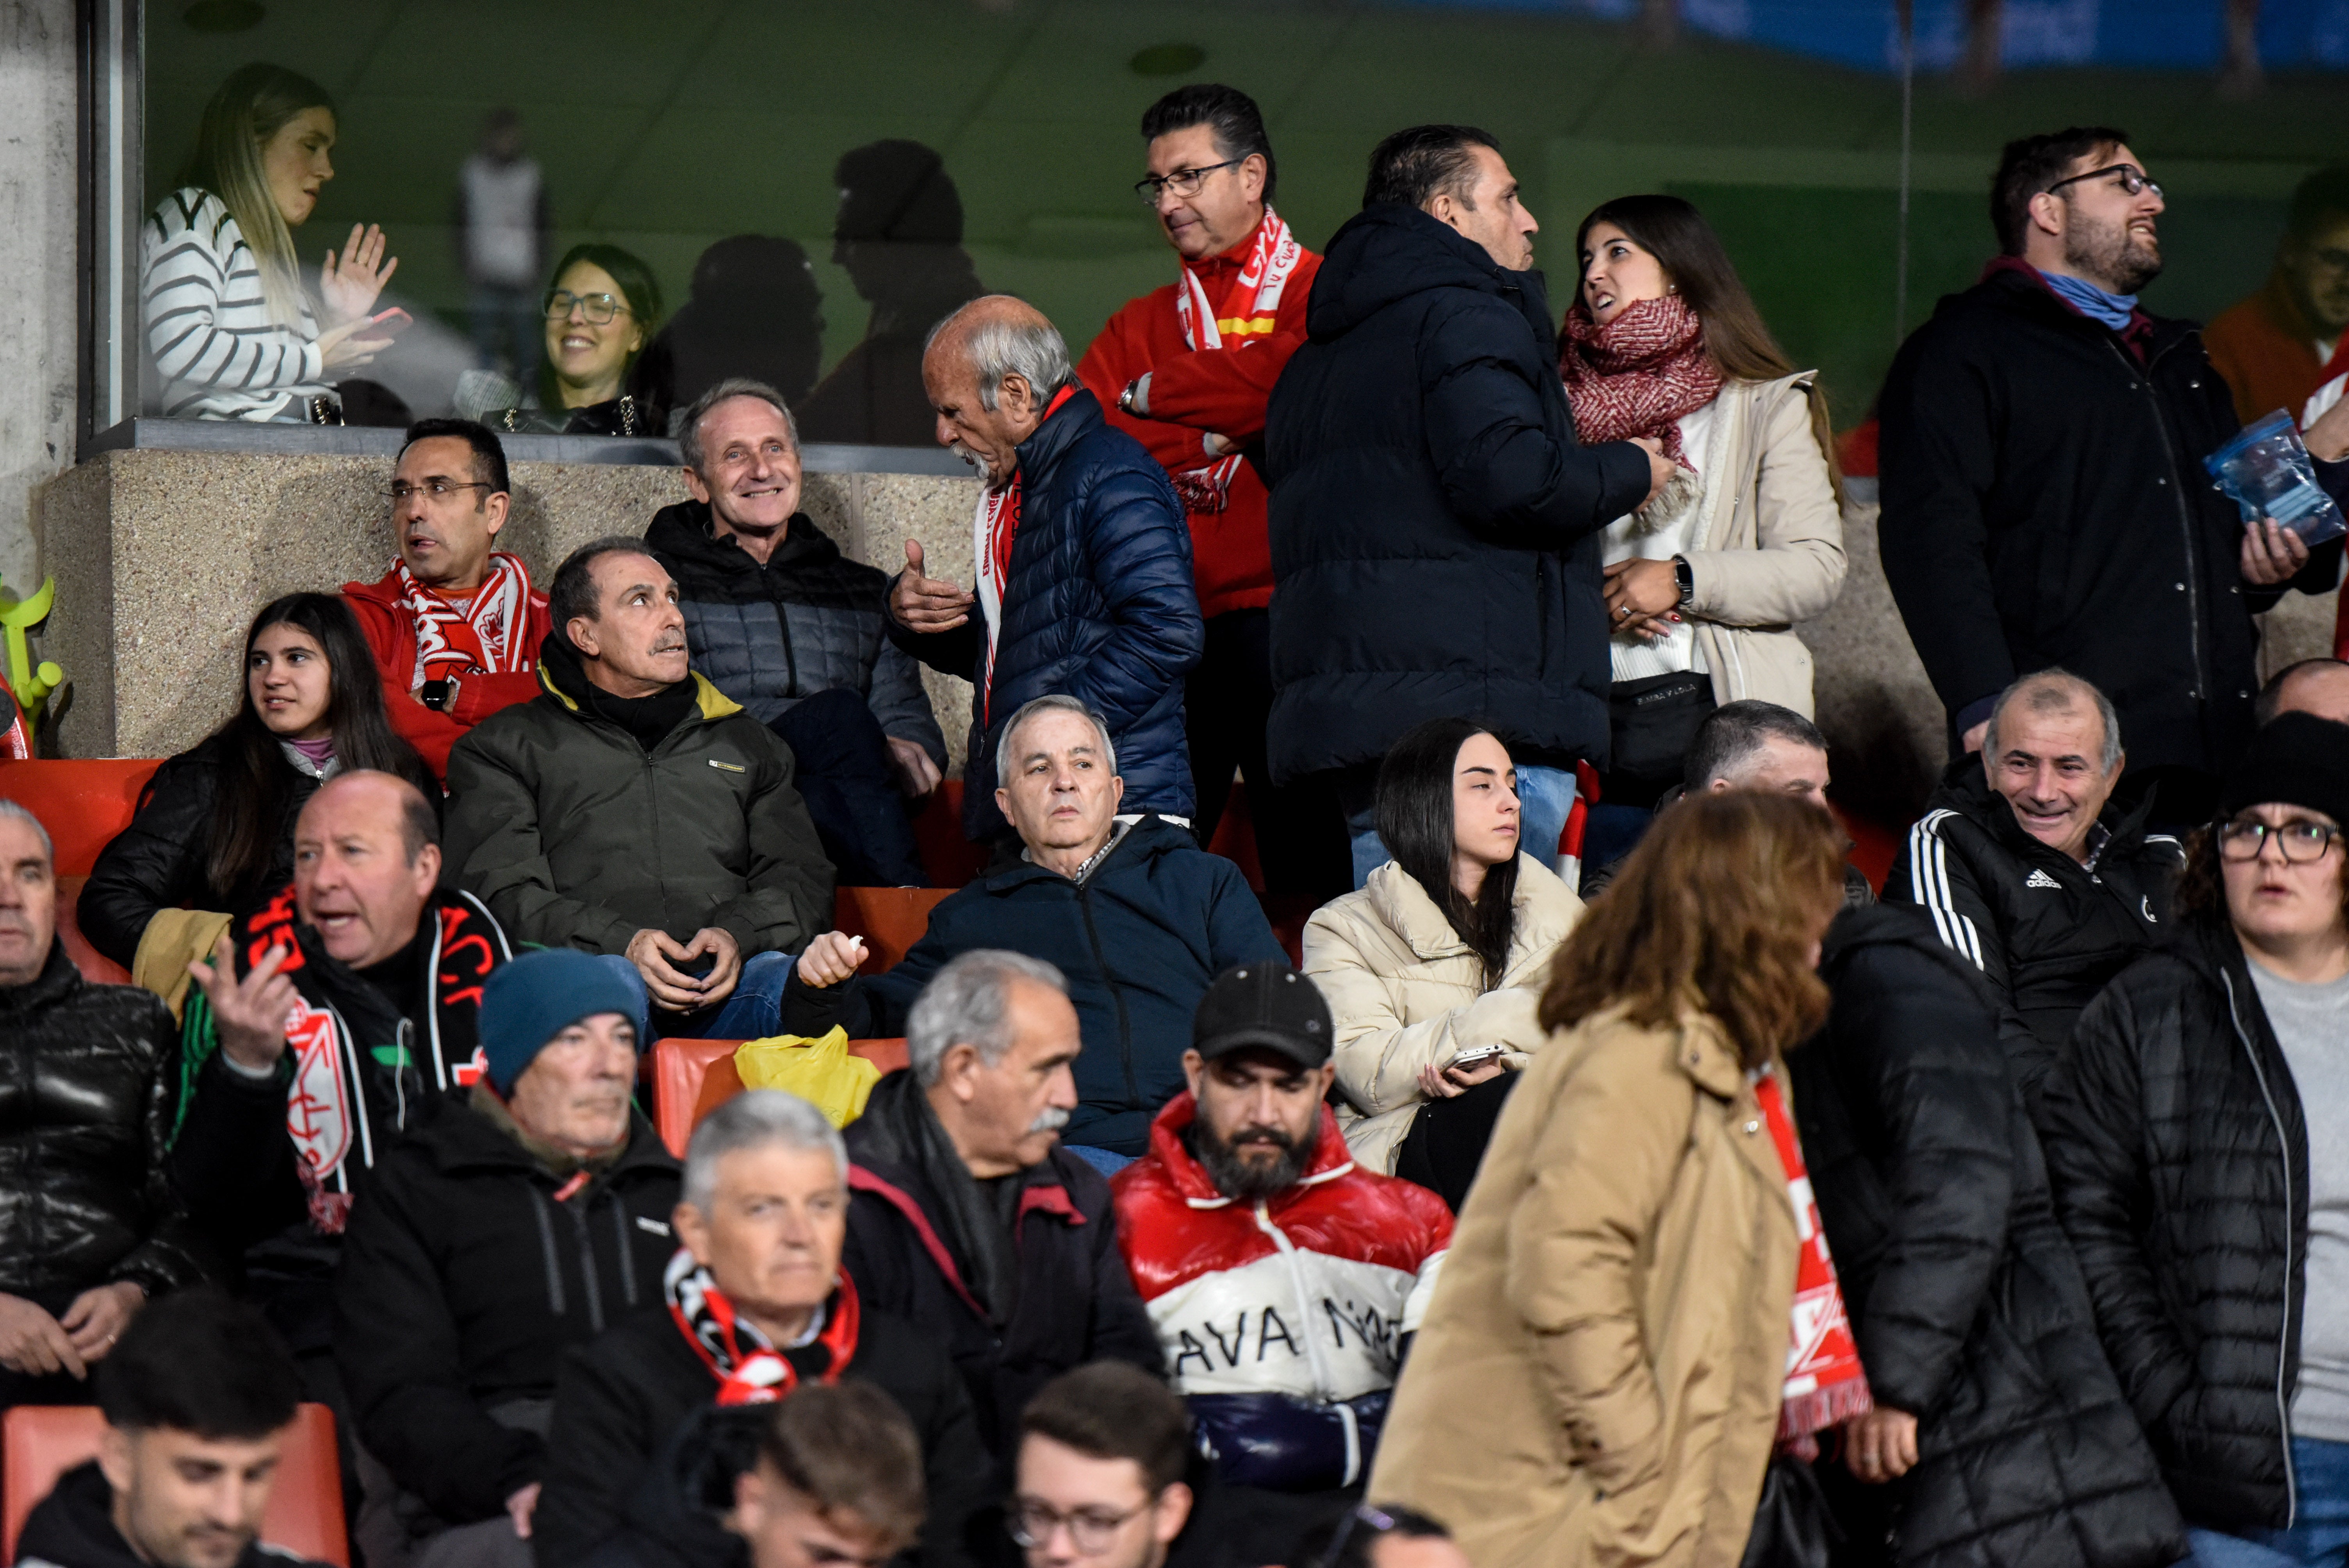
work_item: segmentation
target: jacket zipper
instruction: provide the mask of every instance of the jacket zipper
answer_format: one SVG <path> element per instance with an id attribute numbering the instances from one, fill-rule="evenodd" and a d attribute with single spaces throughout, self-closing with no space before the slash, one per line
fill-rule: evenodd
<path id="1" fill-rule="evenodd" d="M 2184 478 L 2178 463 L 2176 450 L 2164 418 L 2153 376 L 2155 356 L 2143 367 L 2141 384 L 2151 401 L 2150 412 L 2171 471 L 2164 478 L 2178 480 L 2178 484 L 2171 487 L 2181 526 L 2181 542 L 2184 547 L 2184 583 L 2188 597 L 2188 626 L 2195 685 L 2190 696 L 2198 702 L 2206 701 L 2209 687 L 2200 630 L 2200 575 L 2199 554 L 2192 517 L 2186 501 Z M 2137 374 L 2125 351 L 2108 336 L 2105 341 L 2135 378 Z"/>
<path id="2" fill-rule="evenodd" d="M 1076 892 L 1092 954 L 1115 1003 L 1118 1020 L 1120 1054 L 1128 1109 L 1145 1109 L 1139 1095 L 1133 1052 L 1128 1008 L 1123 987 L 1109 965 L 1090 905 L 1090 889 L 1085 883 L 1079 883 Z"/>
<path id="3" fill-rule="evenodd" d="M 616 1197 L 613 1207 L 616 1250 L 616 1254 L 624 1305 L 633 1309 L 638 1303 L 629 1226 L 629 1217 L 626 1205 Z"/>
<path id="4" fill-rule="evenodd" d="M 769 600 L 776 618 L 786 658 L 787 683 L 786 695 L 795 697 L 804 695 L 799 691 L 795 654 L 789 623 L 782 602 L 773 595 L 772 589 L 769 588 Z M 761 586 L 766 588 L 767 568 L 762 565 L 761 569 Z"/>
<path id="5" fill-rule="evenodd" d="M 1537 638 L 1537 676 L 1546 673 L 1549 665 L 1549 627 L 1548 617 L 1549 599 L 1547 583 L 1547 556 L 1537 552 L 1534 559 L 1536 576 L 1535 585 Z"/>
<path id="6" fill-rule="evenodd" d="M 555 1240 L 544 1197 L 534 1184 L 526 1182 L 538 1227 L 542 1244 L 542 1257 L 551 1315 L 559 1317 L 565 1315 L 565 1300 L 560 1275 Z"/>
<path id="7" fill-rule="evenodd" d="M 591 1334 L 600 1334 L 605 1326 L 595 1259 L 585 1211 L 567 1203 L 564 1205 L 569 1212 L 574 1223 L 577 1242 Z"/>
<path id="8" fill-rule="evenodd" d="M 1318 1326 L 1298 1248 L 1280 1227 L 1270 1219 L 1267 1202 L 1260 1199 L 1254 1207 L 1253 1217 L 1258 1228 L 1274 1243 L 1288 1273 L 1300 1323 L 1298 1330 L 1305 1336 L 1308 1358 L 1316 1384 L 1317 1398 L 1325 1404 L 1336 1402 L 1335 1380 L 1316 1332 Z"/>
<path id="9" fill-rule="evenodd" d="M 2292 1456 L 2289 1395 L 2284 1383 L 2292 1336 L 2291 1284 L 2293 1230 L 2290 1141 L 2254 1045 L 2240 1018 L 2231 975 L 2221 969 L 2220 976 L 2228 996 L 2230 1021 L 2251 1063 L 2279 1139 L 2280 1161 L 2284 1180 L 2283 1195 L 2285 1209 L 2282 1326 L 2280 1334 L 2276 1390 L 2287 1491 L 2288 1511 L 2284 1528 L 2291 1528 L 2297 1515 L 2296 1477 Z"/>

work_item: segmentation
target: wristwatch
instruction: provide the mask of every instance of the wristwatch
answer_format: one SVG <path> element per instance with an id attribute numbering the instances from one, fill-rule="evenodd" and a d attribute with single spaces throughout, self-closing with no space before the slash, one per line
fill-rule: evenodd
<path id="1" fill-rule="evenodd" d="M 1676 607 L 1685 613 L 1692 607 L 1694 594 L 1694 583 L 1692 566 L 1683 557 L 1674 556 L 1672 562 L 1679 597 Z"/>
<path id="2" fill-rule="evenodd" d="M 423 706 L 446 714 L 454 702 L 455 683 L 448 678 L 425 681 L 419 688 L 419 699 Z"/>
<path id="3" fill-rule="evenodd" d="M 1118 409 L 1133 418 L 1147 418 L 1146 414 L 1136 407 L 1136 397 L 1143 378 L 1137 377 L 1127 384 L 1121 393 L 1117 402 Z"/>

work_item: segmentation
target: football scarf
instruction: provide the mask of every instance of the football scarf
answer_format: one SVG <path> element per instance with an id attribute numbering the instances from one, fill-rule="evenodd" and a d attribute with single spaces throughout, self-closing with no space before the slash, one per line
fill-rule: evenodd
<path id="1" fill-rule="evenodd" d="M 1717 397 L 1724 379 L 1705 351 L 1701 320 L 1679 294 L 1669 294 L 1658 299 L 1635 302 L 1602 327 L 1592 321 L 1587 306 L 1578 300 L 1563 321 L 1560 368 L 1578 438 L 1587 446 L 1644 437 L 1660 439 L 1666 458 L 1689 469 L 1677 420 Z"/>
<path id="2" fill-rule="evenodd" d="M 1183 287 L 1176 294 L 1176 309 L 1185 346 L 1194 351 L 1222 349 L 1228 335 L 1237 346 L 1276 331 L 1278 311 L 1288 280 L 1304 253 L 1285 222 L 1268 205 L 1241 269 L 1226 288 L 1220 303 L 1210 300 L 1201 273 L 1187 263 L 1182 268 Z M 1229 488 L 1244 458 L 1237 454 L 1170 476 L 1188 512 L 1218 513 L 1227 507 Z"/>
<path id="3" fill-rule="evenodd" d="M 402 560 L 393 562 L 402 599 L 416 617 L 417 656 L 413 681 L 417 683 L 479 673 L 518 673 L 531 670 L 533 651 L 527 635 L 531 587 L 526 567 L 519 557 L 503 552 L 492 552 L 489 573 L 463 612 L 437 591 L 416 581 Z"/>
<path id="4" fill-rule="evenodd" d="M 982 489 L 975 519 L 975 556 L 978 594 L 984 614 L 987 640 L 985 664 L 979 692 L 982 727 L 990 720 L 993 666 L 1002 623 L 1002 611 L 1013 546 L 1021 518 L 1023 479 L 1016 465 L 1010 482 L 999 490 Z M 1072 381 L 1061 388 L 1048 404 L 1038 428 L 1062 407 L 1081 384 Z"/>
<path id="5" fill-rule="evenodd" d="M 1874 1408 L 1795 1130 L 1775 1075 L 1765 1068 L 1754 1080 L 1754 1093 L 1787 1178 L 1801 1247 L 1792 1315 L 1792 1330 L 1776 1441 L 1800 1450 L 1818 1432 L 1850 1417 L 1865 1413 Z"/>
<path id="6" fill-rule="evenodd" d="M 739 1316 L 707 1269 L 697 1263 L 689 1250 L 680 1248 L 665 1270 L 663 1291 L 674 1323 L 719 1383 L 717 1405 L 734 1406 L 778 1402 L 794 1391 L 800 1376 L 797 1367 L 752 1325 Z M 856 1348 L 860 1315 L 857 1295 L 845 1270 L 839 1272 L 837 1292 L 823 1309 L 826 1318 L 814 1343 L 826 1357 L 817 1380 L 833 1385 L 848 1367 Z"/>

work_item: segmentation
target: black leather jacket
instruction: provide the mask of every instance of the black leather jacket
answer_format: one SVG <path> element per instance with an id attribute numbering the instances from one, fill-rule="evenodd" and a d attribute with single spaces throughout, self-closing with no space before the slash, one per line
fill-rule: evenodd
<path id="1" fill-rule="evenodd" d="M 115 1282 L 138 1283 L 150 1296 L 196 1279 L 202 1271 L 166 1177 L 163 1151 L 169 1126 L 171 1070 L 176 1060 L 176 1030 L 162 1001 L 141 988 L 86 984 L 59 942 L 53 942 L 47 966 L 31 984 L 0 989 L 0 1291 L 35 1300 L 55 1313 L 85 1289 Z"/>

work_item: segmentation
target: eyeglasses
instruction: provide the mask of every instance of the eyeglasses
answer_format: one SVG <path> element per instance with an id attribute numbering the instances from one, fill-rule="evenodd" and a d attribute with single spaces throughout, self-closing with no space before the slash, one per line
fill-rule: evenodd
<path id="1" fill-rule="evenodd" d="M 1151 1507 L 1149 1503 L 1118 1515 L 1093 1509 L 1079 1509 L 1064 1515 L 1040 1501 L 1020 1500 L 1013 1502 L 1008 1531 L 1017 1545 L 1030 1550 L 1045 1545 L 1061 1527 L 1066 1526 L 1078 1553 L 1090 1557 L 1104 1553 L 1115 1544 L 1116 1532 Z"/>
<path id="2" fill-rule="evenodd" d="M 2323 860 L 2343 830 L 2337 827 L 2307 820 L 2298 820 L 2275 825 L 2246 818 L 2220 824 L 2217 832 L 2221 857 L 2230 861 L 2246 862 L 2261 858 L 2266 842 L 2272 837 L 2287 863 L 2306 863 Z"/>
<path id="3" fill-rule="evenodd" d="M 478 489 L 493 491 L 498 488 L 485 481 L 459 482 L 435 478 L 418 485 L 397 480 L 378 492 L 396 504 L 404 503 L 420 493 L 437 501 L 455 491 Z"/>
<path id="4" fill-rule="evenodd" d="M 2062 180 L 2047 187 L 2046 193 L 2052 194 L 2073 183 L 2094 180 L 2108 175 L 2117 175 L 2119 187 L 2127 194 L 2134 196 L 2149 191 L 2158 198 L 2163 197 L 2162 187 L 2148 179 L 2136 165 L 2125 162 L 2108 166 Z"/>
<path id="5" fill-rule="evenodd" d="M 1329 1545 L 1315 1560 L 1315 1568 L 1328 1568 L 1340 1560 L 1350 1539 L 1359 1527 L 1366 1528 L 1372 1535 L 1384 1534 L 1397 1528 L 1397 1521 L 1386 1512 L 1367 1505 L 1361 1505 L 1350 1511 L 1340 1524 Z"/>
<path id="6" fill-rule="evenodd" d="M 610 294 L 576 294 L 565 290 L 554 290 L 546 296 L 543 312 L 547 320 L 566 319 L 575 308 L 582 311 L 586 321 L 595 325 L 609 325 L 618 315 L 632 314 L 624 303 Z"/>
<path id="7" fill-rule="evenodd" d="M 1245 157 L 1202 167 L 1180 170 L 1163 177 L 1150 176 L 1137 181 L 1133 189 L 1140 199 L 1146 204 L 1154 206 L 1164 193 L 1170 192 L 1179 199 L 1187 199 L 1198 194 L 1206 175 L 1219 170 L 1237 167 L 1247 160 Z"/>

